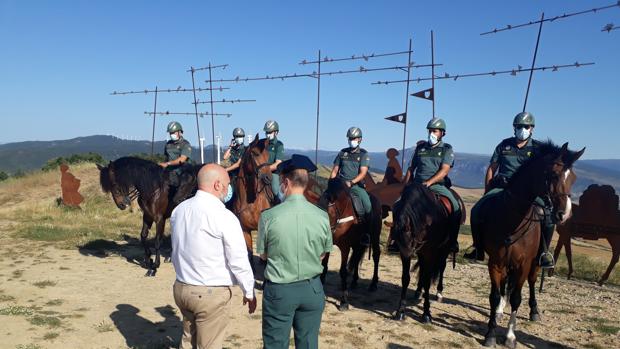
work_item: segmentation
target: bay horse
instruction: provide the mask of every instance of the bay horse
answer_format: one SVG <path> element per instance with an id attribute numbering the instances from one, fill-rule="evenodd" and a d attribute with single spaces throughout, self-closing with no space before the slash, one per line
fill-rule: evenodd
<path id="1" fill-rule="evenodd" d="M 489 296 L 490 308 L 490 317 L 484 342 L 484 346 L 495 346 L 497 322 L 501 319 L 506 301 L 505 297 L 510 299 L 511 313 L 505 345 L 512 348 L 516 346 L 515 328 L 517 312 L 521 302 L 521 289 L 527 279 L 529 286 L 530 321 L 539 321 L 540 317 L 535 294 L 535 285 L 539 268 L 536 258 L 539 248 L 541 233 L 541 220 L 545 218 L 542 209 L 535 205 L 536 197 L 548 197 L 553 204 L 553 215 L 556 221 L 563 222 L 571 215 L 570 191 L 576 178 L 571 166 L 584 153 L 585 148 L 578 152 L 569 151 L 567 142 L 561 148 L 549 141 L 541 144 L 536 153 L 520 167 L 508 182 L 506 188 L 496 195 L 486 198 L 481 204 L 479 222 L 472 225 L 472 232 L 480 238 L 485 251 L 489 255 L 488 268 L 491 284 L 491 291 Z"/>
<path id="2" fill-rule="evenodd" d="M 349 188 L 343 180 L 335 178 L 329 180 L 327 189 L 320 198 L 319 206 L 326 210 L 329 216 L 332 233 L 333 243 L 338 246 L 341 254 L 341 263 L 339 273 L 341 280 L 341 298 L 338 310 L 348 310 L 349 306 L 347 282 L 348 274 L 352 272 L 352 281 L 350 287 L 356 288 L 359 277 L 359 266 L 362 260 L 366 248 L 360 244 L 361 236 L 368 230 L 370 234 L 370 240 L 374 265 L 373 275 L 368 291 L 376 291 L 378 282 L 378 270 L 380 255 L 380 241 L 382 214 L 381 204 L 376 197 L 370 195 L 372 207 L 369 221 L 364 222 L 360 221 L 354 210 Z M 320 280 L 324 283 L 328 269 L 329 253 L 322 259 L 323 269 Z M 352 249 L 353 252 L 349 260 L 349 255 Z"/>
<path id="3" fill-rule="evenodd" d="M 163 237 L 166 219 L 170 217 L 172 211 L 180 202 L 194 194 L 197 188 L 196 181 L 196 175 L 201 165 L 186 165 L 187 171 L 181 175 L 179 187 L 173 194 L 170 190 L 168 172 L 154 162 L 134 157 L 122 157 L 104 166 L 97 164 L 100 174 L 100 183 L 102 190 L 106 193 L 111 193 L 116 206 L 122 210 L 131 206 L 131 200 L 136 199 L 143 213 L 140 237 L 145 254 L 144 260 L 141 265 L 147 269 L 146 276 L 155 276 L 160 264 L 160 248 Z M 151 250 L 147 243 L 148 233 L 154 222 L 156 229 L 154 248 L 155 246 L 155 259 L 151 259 Z"/>
<path id="4" fill-rule="evenodd" d="M 253 259 L 253 248 L 252 231 L 257 230 L 261 212 L 266 209 L 271 208 L 274 198 L 278 194 L 272 192 L 271 183 L 272 174 L 269 168 L 270 164 L 268 162 L 269 154 L 267 147 L 269 140 L 265 138 L 259 139 L 258 133 L 254 139 L 248 146 L 241 159 L 238 175 L 235 180 L 231 183 L 235 196 L 232 205 L 232 211 L 239 219 L 244 236 L 248 253 L 248 258 L 253 271 L 255 269 Z M 310 181 L 304 193 L 305 198 L 312 203 L 317 203 L 320 196 L 310 189 L 317 183 L 311 180 Z"/>
<path id="5" fill-rule="evenodd" d="M 424 299 L 422 319 L 423 323 L 432 323 L 432 318 L 430 310 L 430 285 L 439 279 L 437 298 L 441 303 L 443 288 L 443 276 L 448 256 L 452 252 L 454 257 L 455 253 L 452 249 L 453 241 L 457 239 L 460 227 L 464 222 L 466 217 L 465 206 L 459 195 L 452 191 L 459 203 L 460 207 L 459 211 L 455 213 L 450 212 L 446 207 L 444 201 L 424 185 L 414 182 L 406 185 L 399 200 L 393 205 L 393 222 L 391 232 L 391 236 L 396 242 L 399 249 L 402 266 L 402 284 L 400 302 L 393 318 L 403 321 L 406 308 L 406 295 L 410 280 L 411 262 L 414 252 L 417 256 L 417 261 L 413 270 L 418 269 L 418 287 L 415 293 L 415 299 L 419 297 L 421 288 L 424 292 Z M 457 211 L 453 207 L 451 211 Z"/>

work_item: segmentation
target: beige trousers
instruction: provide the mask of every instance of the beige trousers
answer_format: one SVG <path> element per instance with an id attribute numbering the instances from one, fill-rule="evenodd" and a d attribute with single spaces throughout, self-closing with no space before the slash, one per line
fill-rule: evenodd
<path id="1" fill-rule="evenodd" d="M 230 321 L 230 310 L 232 294 L 230 287 L 220 287 L 198 286 L 189 285 L 176 281 L 173 287 L 173 293 L 175 301 L 183 316 L 183 335 L 180 347 L 182 349 L 192 349 L 196 348 L 201 349 L 222 348 L 223 342 L 225 338 L 225 331 Z"/>

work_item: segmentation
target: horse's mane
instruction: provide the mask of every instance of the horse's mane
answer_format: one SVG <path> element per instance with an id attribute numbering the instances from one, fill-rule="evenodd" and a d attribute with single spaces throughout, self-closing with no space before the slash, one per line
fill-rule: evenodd
<path id="1" fill-rule="evenodd" d="M 423 226 L 427 224 L 427 218 L 429 217 L 434 221 L 439 217 L 440 213 L 437 204 L 430 191 L 424 185 L 414 182 L 405 186 L 401 194 L 401 198 L 393 205 L 394 227 L 393 234 L 393 238 L 398 240 L 405 229 L 407 219 L 413 232 L 420 230 Z"/>
<path id="2" fill-rule="evenodd" d="M 255 162 L 253 159 L 252 149 L 258 149 L 261 153 L 265 151 L 265 139 L 259 139 L 257 134 L 257 136 L 253 142 L 249 144 L 242 156 L 240 166 L 240 175 L 243 175 L 245 182 L 245 186 L 247 201 L 249 203 L 253 203 L 256 199 L 256 193 L 255 191 L 257 178 L 256 175 L 256 169 L 257 167 Z"/>
<path id="3" fill-rule="evenodd" d="M 524 175 L 529 175 L 533 167 L 540 166 L 540 161 L 544 159 L 545 163 L 552 161 L 562 153 L 562 148 L 553 143 L 551 140 L 547 140 L 538 144 L 535 154 L 524 162 L 508 181 L 509 184 L 516 181 Z M 571 153 L 574 153 L 567 150 L 567 155 L 562 159 L 568 168 L 573 165 L 569 158 Z"/>
<path id="4" fill-rule="evenodd" d="M 115 182 L 123 191 L 129 191 L 134 188 L 143 193 L 149 193 L 161 187 L 163 183 L 166 179 L 164 171 L 161 167 L 154 162 L 134 157 L 122 157 L 112 162 L 109 166 L 113 167 Z M 100 178 L 102 189 L 109 192 L 111 189 L 111 182 L 108 176 L 108 171 L 102 171 Z"/>

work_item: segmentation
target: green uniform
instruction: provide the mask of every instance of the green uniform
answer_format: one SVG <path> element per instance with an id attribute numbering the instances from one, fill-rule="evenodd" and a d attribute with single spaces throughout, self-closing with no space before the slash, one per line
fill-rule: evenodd
<path id="1" fill-rule="evenodd" d="M 411 161 L 410 168 L 411 171 L 415 170 L 415 175 L 412 180 L 420 184 L 430 179 L 437 173 L 444 164 L 453 167 L 454 163 L 454 153 L 451 145 L 440 141 L 435 146 L 431 146 L 429 142 L 424 142 L 417 146 Z M 460 211 L 460 204 L 446 185 L 445 177 L 443 180 L 430 186 L 429 189 L 439 195 L 447 197 L 451 202 L 454 212 Z"/>
<path id="2" fill-rule="evenodd" d="M 272 139 L 274 140 L 269 140 L 267 148 L 269 155 L 267 162 L 269 164 L 273 164 L 277 160 L 284 161 L 284 147 L 283 143 L 276 138 Z M 279 176 L 274 174 L 272 177 L 272 183 L 271 181 L 272 190 L 275 196 L 279 191 L 280 182 L 279 180 Z"/>
<path id="3" fill-rule="evenodd" d="M 241 159 L 244 153 L 246 148 L 244 144 L 241 144 L 236 147 L 231 147 L 230 150 L 230 154 L 229 161 L 232 166 L 234 164 Z M 236 177 L 238 174 L 239 170 L 238 168 L 228 173 L 232 176 L 230 177 Z"/>
<path id="4" fill-rule="evenodd" d="M 350 181 L 359 175 L 361 167 L 369 167 L 370 162 L 370 158 L 366 150 L 358 147 L 354 149 L 350 147 L 341 150 L 334 161 L 334 165 L 339 166 L 338 177 L 346 181 Z M 361 183 L 351 186 L 351 194 L 359 199 L 363 206 L 364 212 L 366 214 L 370 214 L 372 208 L 370 198 L 368 194 Z"/>
<path id="5" fill-rule="evenodd" d="M 164 153 L 166 161 L 173 161 L 179 158 L 180 156 L 185 155 L 187 158 L 186 162 L 190 164 L 191 154 L 192 149 L 189 142 L 183 138 L 176 141 L 170 140 L 166 143 Z M 178 176 L 181 174 L 182 168 L 181 164 L 176 166 L 169 166 L 168 168 L 171 172 L 170 180 L 172 185 L 178 185 Z"/>
<path id="6" fill-rule="evenodd" d="M 323 288 L 319 278 L 323 269 L 320 256 L 332 250 L 332 237 L 329 220 L 327 213 L 307 201 L 304 195 L 288 195 L 283 203 L 261 213 L 258 229 L 257 253 L 267 254 L 267 265 L 264 272 L 265 282 L 263 297 L 263 343 L 265 348 L 288 348 L 291 326 L 295 329 L 295 347 L 300 348 L 318 348 L 318 335 L 325 302 Z"/>

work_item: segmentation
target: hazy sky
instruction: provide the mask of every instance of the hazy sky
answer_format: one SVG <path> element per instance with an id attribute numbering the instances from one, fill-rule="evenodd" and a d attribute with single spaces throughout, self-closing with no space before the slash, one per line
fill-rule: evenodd
<path id="1" fill-rule="evenodd" d="M 0 0 L 0 119 L 5 126 L 0 142 L 62 139 L 97 134 L 109 134 L 136 139 L 150 139 L 152 119 L 142 114 L 153 109 L 153 95 L 110 96 L 112 91 L 160 88 L 192 87 L 188 67 L 228 63 L 228 69 L 214 71 L 214 79 L 312 72 L 316 67 L 298 65 L 302 59 L 314 59 L 319 49 L 330 58 L 406 50 L 409 38 L 413 38 L 415 63 L 430 63 L 430 29 L 435 30 L 435 53 L 438 75 L 510 69 L 530 65 L 537 31 L 536 25 L 482 37 L 480 32 L 539 18 L 543 10 L 547 17 L 612 4 L 615 0 L 575 1 L 354 1 L 52 1 Z M 620 24 L 620 7 L 544 24 L 537 66 L 595 61 L 595 66 L 534 74 L 528 109 L 537 117 L 536 137 L 570 142 L 573 149 L 587 146 L 586 158 L 618 158 L 620 109 L 619 87 L 620 29 L 608 34 L 600 31 L 606 23 Z M 404 111 L 405 84 L 371 85 L 374 80 L 405 79 L 405 72 L 373 72 L 321 78 L 320 149 L 336 149 L 346 146 L 345 130 L 354 125 L 364 129 L 364 146 L 373 152 L 402 146 L 402 125 L 382 118 Z M 500 140 L 512 135 L 511 120 L 521 110 L 528 76 L 516 75 L 438 81 L 436 85 L 436 114 L 446 119 L 449 128 L 446 140 L 459 152 L 490 153 Z M 289 148 L 314 148 L 317 80 L 310 78 L 225 84 L 232 89 L 215 93 L 215 98 L 258 100 L 254 104 L 215 104 L 216 112 L 232 112 L 232 118 L 216 117 L 216 132 L 228 140 L 233 127 L 241 126 L 249 133 L 259 132 L 265 120 L 275 118 L 281 125 L 281 138 Z M 431 102 L 410 97 L 407 146 L 426 136 L 424 127 L 431 115 Z M 324 64 L 322 71 L 406 65 L 406 55 L 374 60 Z M 190 93 L 159 94 L 158 110 L 193 112 Z M 188 140 L 197 145 L 196 124 L 193 115 L 174 118 L 184 124 Z M 166 138 L 165 127 L 172 117 L 158 117 L 156 139 Z M 211 119 L 201 119 L 201 134 L 211 140 Z M 412 77 L 430 77 L 430 69 L 415 69 Z M 430 87 L 430 83 L 411 84 L 411 93 Z M 195 74 L 200 87 L 205 87 L 206 72 Z M 203 92 L 198 96 L 203 101 L 209 97 Z"/>

